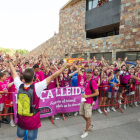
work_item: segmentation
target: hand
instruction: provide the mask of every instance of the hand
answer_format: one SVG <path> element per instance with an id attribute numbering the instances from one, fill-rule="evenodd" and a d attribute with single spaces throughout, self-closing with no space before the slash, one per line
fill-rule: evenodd
<path id="1" fill-rule="evenodd" d="M 82 93 L 82 98 L 87 98 L 87 95 L 83 94 Z"/>
<path id="2" fill-rule="evenodd" d="M 18 53 L 16 51 L 15 55 L 18 59 L 19 56 Z"/>
<path id="3" fill-rule="evenodd" d="M 6 54 L 7 61 L 8 60 L 10 60 L 10 58 L 9 54 Z"/>
<path id="4" fill-rule="evenodd" d="M 127 61 L 127 57 L 123 60 L 126 61 Z"/>
<path id="5" fill-rule="evenodd" d="M 1 50 L 0 52 L 0 56 L 4 55 L 3 54 Z"/>
<path id="6" fill-rule="evenodd" d="M 68 68 L 69 68 L 74 64 L 72 63 L 67 63 L 66 66 Z"/>
<path id="7" fill-rule="evenodd" d="M 113 82 L 113 87 L 116 87 L 118 85 L 114 83 Z"/>
<path id="8" fill-rule="evenodd" d="M 0 98 L 2 98 L 2 95 L 0 93 Z"/>
<path id="9" fill-rule="evenodd" d="M 8 90 L 4 90 L 3 93 L 8 93 Z"/>
<path id="10" fill-rule="evenodd" d="M 58 84 L 57 86 L 58 90 L 60 87 Z"/>

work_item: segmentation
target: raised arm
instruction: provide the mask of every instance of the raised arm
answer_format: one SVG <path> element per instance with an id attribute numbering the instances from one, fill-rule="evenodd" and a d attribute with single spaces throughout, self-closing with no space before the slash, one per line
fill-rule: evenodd
<path id="1" fill-rule="evenodd" d="M 15 69 L 12 64 L 10 58 L 9 54 L 6 54 L 7 61 L 9 64 L 10 69 L 13 76 L 13 78 L 14 80 L 17 76 L 18 78 L 18 75 L 16 71 L 15 70 Z"/>
<path id="2" fill-rule="evenodd" d="M 47 80 L 46 81 L 47 85 L 54 79 L 60 75 L 66 68 L 70 68 L 71 67 L 73 63 L 69 63 L 67 64 L 59 70 L 57 71 L 49 77 L 45 79 Z"/>

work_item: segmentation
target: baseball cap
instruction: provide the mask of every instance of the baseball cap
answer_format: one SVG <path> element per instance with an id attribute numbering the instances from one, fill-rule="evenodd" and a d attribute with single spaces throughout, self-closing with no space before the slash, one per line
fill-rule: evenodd
<path id="1" fill-rule="evenodd" d="M 87 69 L 86 72 L 87 74 L 88 72 L 92 73 L 92 70 L 91 69 Z"/>

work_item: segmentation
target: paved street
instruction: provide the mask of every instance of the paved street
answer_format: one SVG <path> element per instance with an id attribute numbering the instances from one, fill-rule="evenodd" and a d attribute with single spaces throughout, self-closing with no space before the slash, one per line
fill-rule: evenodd
<path id="1" fill-rule="evenodd" d="M 123 108 L 124 113 L 121 113 L 118 109 L 117 112 L 112 112 L 108 113 L 108 117 L 95 111 L 94 112 L 92 116 L 92 123 L 94 127 L 93 131 L 90 131 L 88 137 L 83 140 L 133 140 L 140 140 L 140 123 L 137 118 L 140 118 L 140 105 L 139 107 L 131 108 L 130 107 L 125 110 Z M 82 118 L 82 117 L 78 115 L 77 117 L 72 116 L 72 118 L 66 118 L 66 122 L 65 120 L 64 122 L 61 116 L 59 120 L 55 120 L 55 124 L 52 124 L 50 120 L 46 118 L 41 119 L 42 125 L 43 126 L 39 129 L 38 140 L 80 140 L 80 136 L 83 132 L 85 127 L 85 122 Z M 16 136 L 15 137 L 16 132 L 16 128 L 17 127 L 13 128 L 8 125 L 2 124 L 2 126 L 0 129 L 0 140 L 15 140 Z"/>

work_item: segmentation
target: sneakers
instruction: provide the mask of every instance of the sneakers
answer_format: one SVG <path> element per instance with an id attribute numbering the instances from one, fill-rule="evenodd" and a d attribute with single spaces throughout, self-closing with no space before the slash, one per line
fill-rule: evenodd
<path id="1" fill-rule="evenodd" d="M 88 130 L 92 130 L 94 127 L 95 126 L 91 125 Z"/>
<path id="2" fill-rule="evenodd" d="M 10 125 L 13 127 L 15 127 L 15 124 L 13 120 L 10 122 Z"/>
<path id="3" fill-rule="evenodd" d="M 116 112 L 115 108 L 113 107 L 110 109 L 115 112 Z"/>
<path id="4" fill-rule="evenodd" d="M 118 100 L 118 103 L 121 104 L 121 100 Z"/>
<path id="5" fill-rule="evenodd" d="M 81 136 L 81 138 L 84 138 L 88 136 L 88 132 L 84 132 Z"/>
<path id="6" fill-rule="evenodd" d="M 3 118 L 2 121 L 2 123 L 9 124 L 9 121 L 8 120 Z"/>
<path id="7" fill-rule="evenodd" d="M 126 109 L 126 104 L 124 104 L 124 109 Z"/>
<path id="8" fill-rule="evenodd" d="M 121 99 L 124 99 L 122 98 L 124 97 L 120 96 Z"/>
<path id="9" fill-rule="evenodd" d="M 98 112 L 102 114 L 103 112 L 102 113 L 101 109 L 98 109 Z"/>
<path id="10" fill-rule="evenodd" d="M 107 108 L 107 112 L 110 112 L 110 108 L 108 106 Z"/>
<path id="11" fill-rule="evenodd" d="M 134 108 L 133 104 L 129 104 L 130 107 Z"/>
<path id="12" fill-rule="evenodd" d="M 138 106 L 137 102 L 134 102 L 134 104 L 137 108 Z"/>
<path id="13" fill-rule="evenodd" d="M 76 112 L 75 111 L 74 116 L 77 116 L 78 114 L 78 112 Z"/>

